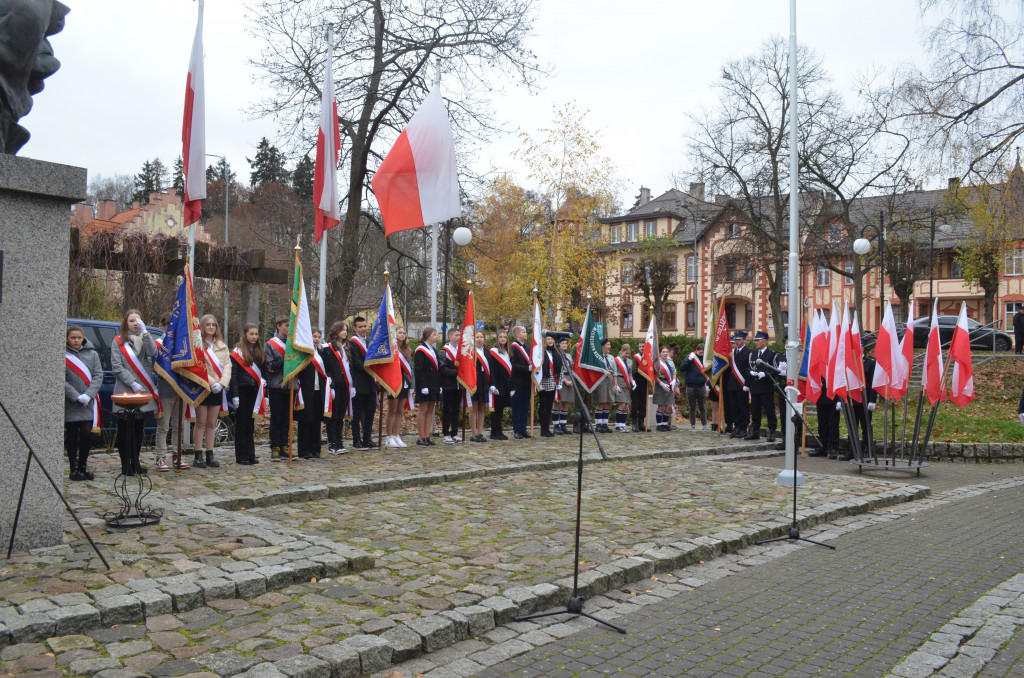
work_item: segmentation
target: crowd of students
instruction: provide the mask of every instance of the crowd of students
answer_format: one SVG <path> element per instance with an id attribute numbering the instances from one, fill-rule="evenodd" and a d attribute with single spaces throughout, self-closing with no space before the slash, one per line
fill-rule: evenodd
<path id="1" fill-rule="evenodd" d="M 331 324 L 326 337 L 314 329 L 315 355 L 291 385 L 282 379 L 289 317 L 277 317 L 274 335 L 262 342 L 258 325 L 246 323 L 235 346 L 228 349 L 215 316 L 205 314 L 200 320 L 202 350 L 211 379 L 210 393 L 181 416 L 195 422 L 191 458 L 178 454 L 178 411 L 184 404 L 170 385 L 156 376 L 153 368 L 159 347 L 136 310 L 128 310 L 110 347 L 116 393 L 151 393 L 154 397 L 140 411 L 157 414 L 156 469 L 219 468 L 215 437 L 217 418 L 235 409 L 234 462 L 240 465 L 258 464 L 254 440 L 255 418 L 264 414 L 264 394 L 269 404 L 270 462 L 288 459 L 291 441 L 298 459 L 320 458 L 324 426 L 327 434 L 327 455 L 346 454 L 345 421 L 349 420 L 352 450 L 375 449 L 373 424 L 381 390 L 364 365 L 367 353 L 367 324 L 365 318 Z M 484 331 L 475 331 L 477 389 L 472 395 L 458 384 L 456 361 L 461 330 L 451 329 L 441 348 L 437 329 L 425 328 L 414 352 L 403 327 L 397 328 L 397 342 L 402 371 L 402 389 L 381 399 L 388 405 L 381 414 L 385 448 L 407 447 L 402 438 L 403 410 L 416 409 L 417 446 L 432 446 L 438 404 L 442 439 L 447 445 L 461 442 L 462 412 L 467 411 L 472 443 L 509 440 L 502 422 L 509 409 L 513 439 L 530 439 L 531 393 L 536 399 L 541 438 L 579 432 L 579 421 L 569 425 L 569 412 L 578 394 L 568 338 L 545 335 L 539 379 L 535 379 L 532 355 L 525 327 L 516 326 L 509 332 L 499 329 L 490 348 Z M 79 327 L 68 326 L 66 354 L 65 444 L 73 480 L 93 479 L 87 465 L 96 394 L 102 381 L 101 361 Z M 608 339 L 601 341 L 607 375 L 589 396 L 597 432 L 646 431 L 649 382 L 639 374 L 628 342 L 613 357 Z M 675 402 L 682 394 L 677 372 L 681 372 L 690 406 L 691 429 L 696 430 L 696 415 L 707 431 L 704 403 L 709 391 L 703 372 L 696 368 L 699 352 L 678 367 L 671 348 L 664 347 L 657 361 L 653 389 L 657 431 L 671 431 Z M 118 419 L 117 442 L 125 475 L 147 472 L 137 461 L 143 438 L 144 418 Z M 297 422 L 294 441 L 289 440 L 289 420 Z M 123 409 L 114 403 L 114 414 Z"/>

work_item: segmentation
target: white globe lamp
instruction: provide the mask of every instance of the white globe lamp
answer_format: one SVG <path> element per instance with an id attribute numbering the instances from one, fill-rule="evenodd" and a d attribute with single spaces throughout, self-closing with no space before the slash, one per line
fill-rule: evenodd
<path id="1" fill-rule="evenodd" d="M 869 240 L 864 238 L 857 238 L 853 244 L 853 249 L 856 254 L 862 256 L 868 254 L 871 250 L 871 244 Z"/>
<path id="2" fill-rule="evenodd" d="M 453 231 L 452 238 L 456 245 L 461 246 L 466 246 L 472 241 L 472 233 L 470 229 L 464 226 L 460 226 Z"/>

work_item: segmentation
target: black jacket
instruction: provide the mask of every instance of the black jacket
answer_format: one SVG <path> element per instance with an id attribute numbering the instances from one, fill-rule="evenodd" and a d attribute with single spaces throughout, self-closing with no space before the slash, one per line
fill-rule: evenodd
<path id="1" fill-rule="evenodd" d="M 439 360 L 440 382 L 440 386 L 446 390 L 454 390 L 460 387 L 457 380 L 458 371 L 457 367 L 449 355 L 448 351 L 444 347 L 436 348 L 436 353 Z"/>
<path id="2" fill-rule="evenodd" d="M 479 353 L 477 353 L 476 359 L 477 395 L 485 395 L 489 390 L 491 382 L 491 378 L 489 374 L 490 364 L 487 357 L 487 348 L 481 349 L 484 353 L 484 357 L 482 360 Z"/>
<path id="3" fill-rule="evenodd" d="M 440 377 L 439 370 L 432 359 L 423 352 L 430 349 L 421 350 L 417 348 L 413 355 L 413 366 L 415 387 L 417 394 L 421 394 L 424 388 L 428 389 L 429 396 L 438 396 L 440 393 Z"/>
<path id="4" fill-rule="evenodd" d="M 748 373 L 749 375 L 747 383 L 750 389 L 750 393 L 756 395 L 770 393 L 774 393 L 774 388 L 772 382 L 775 372 L 756 363 L 757 358 L 770 365 L 775 366 L 776 354 L 772 349 L 766 347 L 760 354 L 757 349 L 749 350 L 748 359 Z M 757 371 L 766 374 L 763 378 L 753 376 Z"/>
<path id="5" fill-rule="evenodd" d="M 749 358 L 752 350 L 745 346 L 740 349 L 734 349 L 731 358 L 733 365 L 729 367 L 724 371 L 725 377 L 725 391 L 742 391 L 744 384 L 737 380 L 732 371 L 734 367 L 741 375 L 745 381 L 749 383 L 750 379 Z"/>
<path id="6" fill-rule="evenodd" d="M 495 357 L 491 349 L 487 353 L 490 370 L 490 383 L 497 388 L 501 397 L 508 397 L 511 389 L 511 376 L 504 362 L 500 359 Z M 505 357 L 510 359 L 510 356 Z"/>
<path id="7" fill-rule="evenodd" d="M 517 342 L 513 342 L 510 346 L 509 351 L 512 361 L 513 374 L 512 375 L 512 386 L 513 390 L 519 388 L 529 388 L 531 377 L 533 369 L 531 361 L 524 357 L 523 352 L 525 351 L 526 355 L 530 355 L 530 349 Z M 513 344 L 516 344 L 523 349 L 522 351 Z"/>
<path id="8" fill-rule="evenodd" d="M 687 387 L 701 387 L 707 385 L 708 382 L 701 368 L 694 364 L 687 355 L 679 369 L 684 382 Z"/>
<path id="9" fill-rule="evenodd" d="M 366 354 L 359 342 L 352 338 L 349 342 L 349 353 L 350 369 L 357 394 L 376 394 L 376 383 L 372 376 L 365 371 L 364 364 Z"/>
<path id="10" fill-rule="evenodd" d="M 264 352 L 265 360 L 263 372 L 264 378 L 268 383 L 268 388 L 273 389 L 288 388 L 282 385 L 284 358 L 268 340 L 264 347 Z"/>
<path id="11" fill-rule="evenodd" d="M 551 349 L 545 349 L 542 359 L 542 378 L 545 379 L 551 378 L 555 380 L 555 386 L 557 390 L 561 385 L 559 382 L 562 369 L 562 358 L 556 347 Z M 547 356 L 549 352 L 552 357 L 552 361 L 550 367 Z"/>
<path id="12" fill-rule="evenodd" d="M 245 389 L 253 392 L 258 391 L 259 385 L 247 371 L 241 368 L 235 358 L 236 354 L 232 353 L 231 360 L 235 363 L 232 367 L 228 391 L 229 398 L 239 397 L 239 389 Z M 265 375 L 263 365 L 255 363 L 260 370 Z"/>

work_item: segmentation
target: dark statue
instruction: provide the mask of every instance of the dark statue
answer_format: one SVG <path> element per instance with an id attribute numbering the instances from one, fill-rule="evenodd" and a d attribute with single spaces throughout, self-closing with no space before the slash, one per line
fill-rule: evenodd
<path id="1" fill-rule="evenodd" d="M 69 8 L 57 0 L 0 0 L 0 153 L 15 154 L 30 139 L 29 131 L 16 123 L 32 109 L 32 96 L 43 90 L 44 80 L 58 70 L 60 63 L 53 55 L 53 50 L 47 38 L 61 31 Z"/>

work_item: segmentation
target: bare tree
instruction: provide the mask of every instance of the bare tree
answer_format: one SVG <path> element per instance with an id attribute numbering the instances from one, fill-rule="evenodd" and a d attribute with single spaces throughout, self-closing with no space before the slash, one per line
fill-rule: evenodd
<path id="1" fill-rule="evenodd" d="M 731 203 L 744 227 L 736 242 L 743 245 L 741 254 L 753 262 L 766 279 L 775 328 L 784 328 L 781 299 L 789 245 L 788 211 L 789 207 L 789 140 L 788 133 L 789 99 L 788 42 L 779 36 L 765 41 L 757 54 L 729 63 L 723 68 L 721 79 L 715 86 L 719 94 L 716 110 L 689 116 L 693 129 L 688 138 L 690 155 L 699 177 L 713 192 L 733 196 Z M 797 55 L 798 77 L 798 105 L 803 119 L 808 119 L 807 111 L 825 106 L 838 95 L 826 88 L 829 81 L 818 56 L 806 48 L 800 48 Z"/>
<path id="2" fill-rule="evenodd" d="M 944 168 L 954 168 L 965 177 L 971 175 L 987 180 L 997 168 L 1007 170 L 1013 159 L 1012 152 L 1024 130 L 1024 100 L 1021 96 L 1021 87 L 1024 82 L 1024 11 L 1020 3 L 1000 0 L 919 0 L 924 19 L 934 21 L 927 35 L 931 62 L 925 71 L 909 66 L 903 72 L 902 96 L 905 102 L 908 126 L 920 132 L 924 145 L 935 152 L 935 163 Z"/>
<path id="3" fill-rule="evenodd" d="M 112 200 L 116 202 L 118 211 L 124 211 L 131 208 L 135 188 L 133 176 L 121 174 L 115 174 L 109 177 L 98 174 L 89 182 L 87 203 L 96 204 L 100 201 Z"/>
<path id="4" fill-rule="evenodd" d="M 318 117 L 321 76 L 327 51 L 326 26 L 334 25 L 336 93 L 342 140 L 343 225 L 329 232 L 333 241 L 342 243 L 339 265 L 333 268 L 328 283 L 332 305 L 344 305 L 357 279 L 361 263 L 360 226 L 368 223 L 378 234 L 382 229 L 377 212 L 367 208 L 369 181 L 373 170 L 429 88 L 437 72 L 430 65 L 437 62 L 445 73 L 445 90 L 453 94 L 449 106 L 458 139 L 479 138 L 494 130 L 497 118 L 487 102 L 497 80 L 504 86 L 517 81 L 531 87 L 541 72 L 524 42 L 532 29 L 532 0 L 417 0 L 411 3 L 392 0 L 347 0 L 338 3 L 325 0 L 260 0 L 255 15 L 255 33 L 264 44 L 263 54 L 255 62 L 276 94 L 256 107 L 257 114 L 273 114 L 281 124 L 286 143 L 302 154 L 311 148 Z M 400 254 L 414 260 L 415 253 Z"/>

